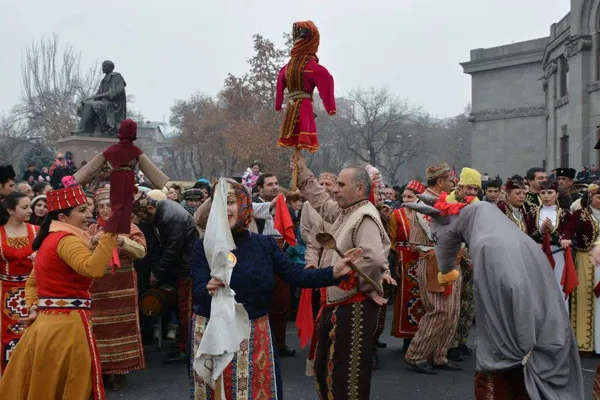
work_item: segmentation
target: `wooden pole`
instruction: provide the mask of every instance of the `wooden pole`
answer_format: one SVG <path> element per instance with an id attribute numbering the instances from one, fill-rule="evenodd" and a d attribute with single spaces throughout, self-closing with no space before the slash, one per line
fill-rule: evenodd
<path id="1" fill-rule="evenodd" d="M 221 374 L 217 379 L 215 385 L 215 391 L 214 389 L 215 396 L 215 400 L 222 400 L 222 379 L 223 375 Z"/>
<path id="2" fill-rule="evenodd" d="M 292 177 L 291 191 L 297 191 L 298 172 L 298 168 L 297 163 L 299 159 L 300 151 L 298 148 L 295 148 L 293 158 L 295 162 L 295 166 L 293 170 Z"/>

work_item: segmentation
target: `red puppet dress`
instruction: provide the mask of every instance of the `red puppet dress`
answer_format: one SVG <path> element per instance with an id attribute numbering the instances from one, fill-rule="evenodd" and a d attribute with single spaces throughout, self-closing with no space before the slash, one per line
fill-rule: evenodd
<path id="1" fill-rule="evenodd" d="M 320 65 L 316 55 L 319 44 L 319 31 L 312 21 L 304 21 L 294 23 L 294 45 L 291 52 L 291 58 L 287 65 L 282 68 L 277 79 L 275 109 L 281 111 L 284 99 L 284 90 L 287 89 L 285 115 L 281 126 L 278 146 L 309 150 L 314 153 L 319 147 L 313 107 L 313 92 L 317 87 L 325 108 L 329 115 L 334 115 L 336 110 L 333 78 L 326 68 Z"/>

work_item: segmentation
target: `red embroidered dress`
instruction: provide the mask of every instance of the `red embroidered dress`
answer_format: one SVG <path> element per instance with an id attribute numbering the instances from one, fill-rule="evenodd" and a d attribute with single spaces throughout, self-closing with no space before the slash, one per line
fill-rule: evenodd
<path id="1" fill-rule="evenodd" d="M 17 321 L 28 316 L 28 309 L 25 303 L 25 283 L 33 268 L 33 262 L 28 258 L 33 252 L 31 247 L 37 231 L 37 227 L 26 223 L 28 235 L 23 237 L 9 238 L 4 226 L 0 226 L 0 308 L 1 312 L 0 349 L 0 379 L 12 352 L 24 332 L 24 326 Z"/>
<path id="2" fill-rule="evenodd" d="M 396 274 L 399 279 L 394 302 L 394 309 L 391 335 L 400 338 L 412 338 L 417 332 L 420 319 L 424 313 L 419 292 L 419 288 L 417 274 L 417 263 L 419 256 L 418 252 L 413 251 L 409 241 L 411 225 L 410 227 L 410 220 L 407 216 L 404 208 L 395 209 L 390 219 L 389 228 L 389 232 L 391 240 L 396 240 L 392 244 L 391 250 L 395 252 L 397 256 L 397 270 Z"/>

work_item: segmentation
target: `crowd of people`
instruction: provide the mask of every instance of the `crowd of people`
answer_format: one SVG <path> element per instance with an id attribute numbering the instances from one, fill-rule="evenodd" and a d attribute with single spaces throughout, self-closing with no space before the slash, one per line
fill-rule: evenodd
<path id="1" fill-rule="evenodd" d="M 226 399 L 238 399 L 252 383 L 252 393 L 266 393 L 269 398 L 282 398 L 282 379 L 278 358 L 296 356 L 296 350 L 286 342 L 286 326 L 290 319 L 304 322 L 303 343 L 311 342 L 305 374 L 315 377 L 320 398 L 369 399 L 371 372 L 380 367 L 378 353 L 388 345 L 379 339 L 385 328 L 386 306 L 394 308 L 390 335 L 403 340 L 405 362 L 417 372 L 430 375 L 462 369 L 460 362 L 474 353 L 467 343 L 475 312 L 474 263 L 464 245 L 454 263 L 461 278 L 449 286 L 438 280 L 438 262 L 428 217 L 406 206 L 421 203 L 419 196 L 427 195 L 462 204 L 483 201 L 493 204 L 545 253 L 568 312 L 580 352 L 600 353 L 600 323 L 597 290 L 600 277 L 589 254 L 598 239 L 600 211 L 600 182 L 594 181 L 583 187 L 575 185 L 576 171 L 565 167 L 552 171 L 552 180 L 542 168 L 532 168 L 522 177 L 486 179 L 475 169 L 463 168 L 458 177 L 446 162 L 428 167 L 425 181 L 413 180 L 401 187 L 386 184 L 376 166 L 351 167 L 335 173 L 312 174 L 301 157 L 289 166 L 298 170 L 298 192 L 282 189 L 276 174 L 261 171 L 260 163 L 254 161 L 242 178 L 228 180 L 227 207 L 238 267 L 233 270 L 230 286 L 249 315 L 252 332 L 223 374 Z M 191 399 L 213 398 L 214 386 L 197 373 L 192 364 L 210 318 L 212 295 L 224 284 L 212 278 L 203 240 L 216 189 L 214 182 L 201 178 L 189 189 L 175 184 L 155 189 L 139 174 L 129 235 L 104 232 L 111 214 L 110 183 L 101 180 L 83 189 L 66 173 L 55 187 L 31 166 L 16 186 L 12 166 L 0 166 L 0 254 L 4 267 L 0 270 L 2 323 L 0 357 L 0 398 L 45 399 L 48 384 L 68 398 L 104 397 L 104 388 L 123 389 L 128 373 L 145 368 L 144 346 L 153 343 L 160 332 L 174 343 L 164 363 L 190 363 Z M 139 298 L 151 288 L 169 287 L 176 292 L 177 302 L 158 320 L 139 313 Z M 298 243 L 291 246 L 277 226 L 282 194 Z M 345 257 L 322 245 L 316 234 L 323 232 L 332 234 Z M 73 382 L 64 379 L 74 367 L 90 371 L 89 378 Z M 351 262 L 384 288 L 383 293 L 349 269 Z M 493 387 L 479 384 L 475 397 L 486 399 Z M 69 347 L 47 335 L 55 330 L 55 337 L 76 338 Z M 51 358 L 62 367 L 50 372 L 44 360 Z M 266 361 L 249 369 L 249 363 L 268 353 Z M 69 357 L 86 353 L 75 365 L 66 365 Z M 511 379 L 497 382 L 496 391 L 513 384 Z M 579 285 L 568 288 L 574 274 Z M 298 297 L 308 295 L 310 307 Z M 56 169 L 64 168 L 59 154 Z M 492 374 L 478 374 L 478 382 Z M 34 359 L 33 349 L 44 356 Z"/>

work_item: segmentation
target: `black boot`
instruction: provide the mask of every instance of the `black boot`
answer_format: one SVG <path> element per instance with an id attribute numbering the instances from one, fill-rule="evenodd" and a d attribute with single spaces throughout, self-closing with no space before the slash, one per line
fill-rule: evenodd
<path id="1" fill-rule="evenodd" d="M 459 362 L 464 360 L 461 349 L 458 347 L 454 348 L 448 349 L 447 358 L 450 360 Z"/>

